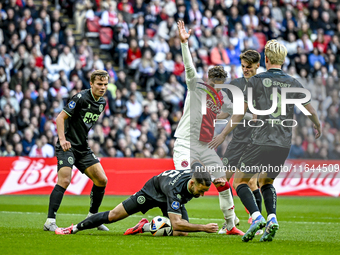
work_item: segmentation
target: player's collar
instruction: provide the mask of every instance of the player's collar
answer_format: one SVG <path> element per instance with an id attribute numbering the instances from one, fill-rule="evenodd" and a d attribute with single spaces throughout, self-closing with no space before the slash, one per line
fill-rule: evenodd
<path id="1" fill-rule="evenodd" d="M 92 88 L 90 88 L 90 92 L 93 98 L 96 102 L 100 100 L 100 96 L 97 101 L 95 98 L 96 97 L 94 97 L 92 92 Z"/>
<path id="2" fill-rule="evenodd" d="M 282 71 L 282 69 L 278 68 L 271 68 L 267 71 Z"/>

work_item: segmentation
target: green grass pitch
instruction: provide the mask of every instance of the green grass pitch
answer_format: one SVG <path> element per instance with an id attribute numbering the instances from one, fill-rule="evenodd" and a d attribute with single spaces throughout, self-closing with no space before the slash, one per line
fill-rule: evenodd
<path id="1" fill-rule="evenodd" d="M 248 243 L 242 243 L 241 237 L 202 233 L 190 233 L 188 237 L 154 237 L 149 233 L 133 236 L 123 236 L 123 232 L 129 227 L 134 226 L 144 215 L 137 214 L 119 222 L 108 225 L 110 232 L 103 232 L 96 230 L 89 230 L 80 232 L 75 235 L 63 236 L 58 236 L 51 232 L 42 231 L 48 206 L 48 196 L 11 196 L 0 196 L 0 254 L 4 255 L 21 254 L 46 254 L 50 255 L 59 254 L 176 254 L 271 254 L 329 254 L 333 255 L 340 254 L 340 198 L 302 197 L 278 197 L 278 217 L 280 228 L 273 242 L 260 244 L 258 236 Z M 214 222 L 222 226 L 223 221 L 222 214 L 219 208 L 218 197 L 204 197 L 198 199 L 194 199 L 186 205 L 192 223 L 204 224 Z M 57 217 L 57 225 L 62 228 L 82 221 L 87 214 L 89 206 L 89 196 L 65 196 Z M 244 231 L 248 230 L 247 216 L 239 199 L 235 198 L 236 212 L 241 221 L 240 229 Z M 106 196 L 100 209 L 102 211 L 109 210 L 127 197 L 120 196 Z M 152 209 L 144 216 L 150 220 L 161 213 L 159 209 Z"/>

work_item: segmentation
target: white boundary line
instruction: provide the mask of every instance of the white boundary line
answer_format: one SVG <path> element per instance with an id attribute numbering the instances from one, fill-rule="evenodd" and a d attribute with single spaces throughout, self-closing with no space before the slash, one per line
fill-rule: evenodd
<path id="1" fill-rule="evenodd" d="M 310 221 L 312 222 L 304 221 L 280 221 L 279 219 L 279 223 L 283 223 L 300 224 L 311 224 L 332 225 L 337 224 L 335 225 L 340 225 L 340 222 L 320 222 Z M 10 214 L 35 215 L 46 215 L 46 213 L 38 212 L 27 212 L 7 211 L 0 211 L 0 213 L 6 214 Z M 224 222 L 224 219 L 204 218 L 199 218 L 189 217 L 189 219 L 196 220 L 214 221 L 219 222 Z M 58 213 L 58 215 L 71 216 L 81 216 L 86 217 L 86 214 L 80 214 L 62 213 Z M 136 218 L 140 218 L 142 216 L 138 215 L 132 215 L 128 217 Z M 152 216 L 148 215 L 150 216 L 145 215 L 144 217 L 152 219 L 153 218 L 157 216 L 157 215 Z M 329 217 L 326 219 L 339 219 L 337 218 L 333 218 Z"/>

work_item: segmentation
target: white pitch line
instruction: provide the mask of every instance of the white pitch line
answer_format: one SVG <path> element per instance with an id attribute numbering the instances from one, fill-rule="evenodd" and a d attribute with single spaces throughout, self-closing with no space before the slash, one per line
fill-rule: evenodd
<path id="1" fill-rule="evenodd" d="M 340 222 L 317 222 L 297 221 L 279 221 L 279 223 L 283 223 L 302 224 L 327 224 L 332 225 L 337 224 L 335 225 L 340 225 Z M 46 215 L 46 213 L 38 212 L 26 212 L 6 211 L 0 211 L 0 213 L 9 214 L 22 214 L 31 215 L 29 214 L 36 215 Z M 222 222 L 226 221 L 224 219 L 204 218 L 199 218 L 189 217 L 190 220 L 198 220 L 217 221 Z M 78 214 L 62 213 L 58 213 L 58 215 L 71 216 L 82 216 L 86 217 L 86 215 L 84 214 Z M 142 216 L 138 215 L 132 215 L 128 217 L 139 218 Z M 157 216 L 157 215 L 152 216 L 148 215 L 150 216 L 143 216 L 151 219 Z M 337 218 L 328 218 L 331 219 L 339 219 Z"/>

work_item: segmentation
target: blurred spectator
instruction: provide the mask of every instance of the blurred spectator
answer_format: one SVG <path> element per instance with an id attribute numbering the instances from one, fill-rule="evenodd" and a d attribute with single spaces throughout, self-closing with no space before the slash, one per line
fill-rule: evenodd
<path id="1" fill-rule="evenodd" d="M 211 51 L 211 56 L 210 56 L 212 64 L 217 65 L 221 65 L 225 66 L 229 64 L 230 61 L 227 53 L 224 47 L 223 42 L 219 42 L 216 47 L 214 47 Z"/>
<path id="2" fill-rule="evenodd" d="M 176 76 L 172 74 L 171 76 L 170 74 L 169 80 L 168 82 L 164 84 L 161 95 L 162 95 L 162 99 L 173 106 L 175 110 L 179 109 L 181 101 L 182 102 L 183 102 L 184 96 L 184 87 L 176 80 Z"/>

